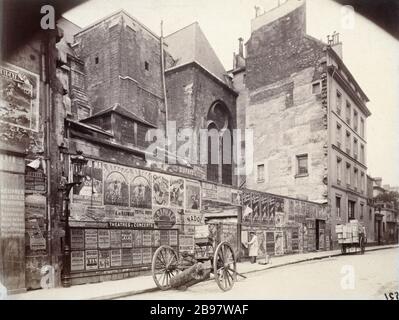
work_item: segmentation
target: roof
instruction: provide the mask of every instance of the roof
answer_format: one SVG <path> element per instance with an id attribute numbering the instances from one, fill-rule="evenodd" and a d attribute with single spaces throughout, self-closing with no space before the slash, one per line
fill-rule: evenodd
<path id="1" fill-rule="evenodd" d="M 127 17 L 132 21 L 133 21 L 139 25 L 151 35 L 155 38 L 159 40 L 159 36 L 153 31 L 151 30 L 137 19 L 123 9 L 120 9 L 104 17 L 99 19 L 83 28 L 77 33 L 74 35 L 76 36 L 81 34 L 97 26 L 107 20 L 114 18 L 118 16 L 123 16 Z"/>
<path id="2" fill-rule="evenodd" d="M 198 22 L 195 22 L 165 37 L 165 42 L 167 45 L 167 50 L 177 62 L 174 67 L 185 65 L 192 62 L 196 62 L 202 66 L 221 80 L 226 83 L 225 78 L 226 71 L 224 67 L 213 49 L 199 26 Z"/>
<path id="3" fill-rule="evenodd" d="M 81 120 L 81 122 L 89 122 L 93 119 L 110 113 L 116 113 L 120 115 L 139 122 L 151 127 L 156 128 L 157 128 L 157 126 L 141 118 L 132 112 L 123 107 L 118 103 L 117 103 L 113 105 L 115 106 L 110 107 L 95 114 L 87 118 Z"/>

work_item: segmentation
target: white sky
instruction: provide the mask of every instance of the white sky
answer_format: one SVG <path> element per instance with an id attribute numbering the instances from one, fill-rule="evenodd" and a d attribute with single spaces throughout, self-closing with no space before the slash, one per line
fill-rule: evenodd
<path id="1" fill-rule="evenodd" d="M 370 99 L 368 106 L 372 114 L 367 123 L 367 156 L 368 174 L 374 177 L 381 176 L 384 184 L 399 185 L 399 42 L 381 29 L 356 13 L 354 19 L 354 29 L 346 28 L 341 6 L 330 0 L 307 0 L 307 33 L 326 42 L 326 35 L 336 31 L 340 33 L 340 39 L 343 43 L 343 55 L 345 63 Z M 227 70 L 231 69 L 233 52 L 238 50 L 238 38 L 243 36 L 245 43 L 250 35 L 250 21 L 255 15 L 254 5 L 259 6 L 267 11 L 277 5 L 278 0 L 112 0 L 91 0 L 64 14 L 66 18 L 82 27 L 122 8 L 157 34 L 160 34 L 160 21 L 164 20 L 164 35 L 169 34 L 197 20 L 207 38 Z"/>

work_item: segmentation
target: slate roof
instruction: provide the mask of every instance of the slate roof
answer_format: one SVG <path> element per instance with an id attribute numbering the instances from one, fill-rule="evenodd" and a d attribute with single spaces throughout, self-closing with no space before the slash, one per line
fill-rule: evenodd
<path id="1" fill-rule="evenodd" d="M 113 106 L 103 110 L 87 118 L 81 120 L 81 122 L 90 122 L 91 119 L 110 113 L 114 112 L 128 118 L 139 122 L 151 127 L 156 128 L 157 126 L 152 123 L 145 120 L 141 118 L 132 112 L 123 107 L 118 103 L 117 103 L 113 105 Z"/>
<path id="2" fill-rule="evenodd" d="M 174 67 L 176 67 L 187 64 L 192 62 L 196 62 L 206 69 L 221 80 L 226 83 L 225 76 L 227 72 L 199 26 L 198 22 L 195 22 L 165 37 L 166 49 L 172 56 L 177 61 Z"/>

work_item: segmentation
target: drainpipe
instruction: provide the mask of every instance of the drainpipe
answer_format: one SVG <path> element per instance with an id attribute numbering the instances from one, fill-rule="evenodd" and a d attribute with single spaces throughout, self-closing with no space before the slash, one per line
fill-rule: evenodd
<path id="1" fill-rule="evenodd" d="M 168 137 L 168 107 L 166 89 L 165 76 L 165 72 L 164 51 L 164 46 L 163 25 L 163 21 L 161 21 L 161 35 L 160 40 L 161 60 L 161 70 L 162 82 L 164 98 L 165 110 L 165 134 L 167 143 L 168 144 L 169 144 Z M 168 146 L 167 144 L 166 149 L 168 150 Z"/>
<path id="2" fill-rule="evenodd" d="M 51 222 L 51 203 L 50 199 L 51 191 L 51 167 L 50 158 L 51 154 L 50 149 L 50 127 L 51 123 L 50 110 L 51 97 L 50 78 L 50 73 L 49 71 L 51 58 L 50 60 L 50 34 L 46 34 L 44 43 L 42 55 L 42 74 L 43 80 L 45 84 L 44 114 L 45 124 L 45 152 L 46 174 L 47 179 L 46 190 L 47 195 L 46 198 L 46 212 L 47 222 L 46 226 L 47 236 L 46 243 L 47 241 L 47 254 L 49 262 L 52 266 L 52 254 L 51 237 L 52 231 Z"/>

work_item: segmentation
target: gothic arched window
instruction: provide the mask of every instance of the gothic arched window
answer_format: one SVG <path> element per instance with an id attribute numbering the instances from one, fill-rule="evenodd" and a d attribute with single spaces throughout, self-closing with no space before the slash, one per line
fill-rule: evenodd
<path id="1" fill-rule="evenodd" d="M 208 152 L 207 175 L 208 180 L 225 184 L 232 185 L 232 145 L 231 118 L 230 113 L 226 106 L 222 102 L 218 101 L 212 105 L 208 113 L 207 119 L 208 141 Z"/>

